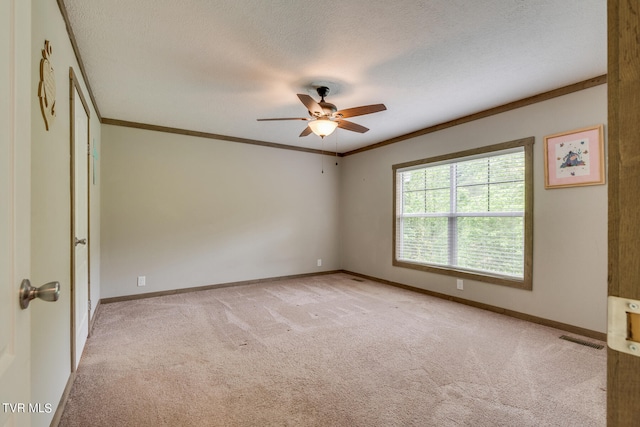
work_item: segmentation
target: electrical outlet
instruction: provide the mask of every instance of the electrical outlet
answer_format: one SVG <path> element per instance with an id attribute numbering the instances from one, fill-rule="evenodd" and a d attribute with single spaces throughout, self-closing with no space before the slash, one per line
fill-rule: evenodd
<path id="1" fill-rule="evenodd" d="M 322 259 L 317 259 L 317 266 L 320 267 L 322 266 Z"/>
<path id="2" fill-rule="evenodd" d="M 137 286 L 146 286 L 146 276 L 138 276 L 137 279 Z"/>
<path id="3" fill-rule="evenodd" d="M 462 290 L 464 289 L 463 284 L 463 280 L 461 279 L 457 279 L 457 288 L 458 290 Z"/>

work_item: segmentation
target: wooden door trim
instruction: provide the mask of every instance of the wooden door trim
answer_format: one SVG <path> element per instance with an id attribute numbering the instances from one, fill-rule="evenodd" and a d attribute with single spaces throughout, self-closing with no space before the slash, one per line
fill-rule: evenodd
<path id="1" fill-rule="evenodd" d="M 640 92 L 640 47 L 637 41 L 640 37 L 640 0 L 619 1 L 608 0 L 608 146 L 609 174 L 608 197 L 609 201 L 608 220 L 608 295 L 640 299 L 640 246 L 637 242 L 640 235 L 640 224 L 637 220 L 640 174 L 638 162 L 640 158 L 640 126 L 638 119 L 640 100 L 636 94 Z M 640 358 L 608 349 L 607 366 L 607 425 L 612 426 L 626 426 L 637 425 L 638 408 L 640 404 Z"/>

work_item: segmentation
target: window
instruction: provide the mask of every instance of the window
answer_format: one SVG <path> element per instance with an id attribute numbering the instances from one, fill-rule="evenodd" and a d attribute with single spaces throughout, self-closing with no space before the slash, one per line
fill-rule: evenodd
<path id="1" fill-rule="evenodd" d="M 532 153 L 534 137 L 413 162 L 394 165 L 394 265 L 526 289 L 532 288 L 532 214 L 533 210 Z"/>

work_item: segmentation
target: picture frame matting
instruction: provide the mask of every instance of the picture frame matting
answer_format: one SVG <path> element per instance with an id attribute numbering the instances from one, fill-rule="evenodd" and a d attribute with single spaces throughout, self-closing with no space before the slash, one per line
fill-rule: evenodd
<path id="1" fill-rule="evenodd" d="M 594 185 L 601 185 L 605 183 L 604 149 L 604 125 L 600 124 L 595 126 L 587 127 L 555 134 L 544 137 L 544 162 L 545 188 L 547 189 Z"/>

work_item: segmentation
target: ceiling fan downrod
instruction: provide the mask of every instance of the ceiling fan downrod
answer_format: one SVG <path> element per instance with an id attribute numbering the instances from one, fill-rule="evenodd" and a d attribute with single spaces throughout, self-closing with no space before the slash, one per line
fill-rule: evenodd
<path id="1" fill-rule="evenodd" d="M 319 86 L 321 87 L 317 87 L 316 90 L 318 94 L 321 98 L 321 102 L 325 102 L 325 96 L 327 96 L 329 94 L 330 90 L 328 87 L 324 86 Z"/>

